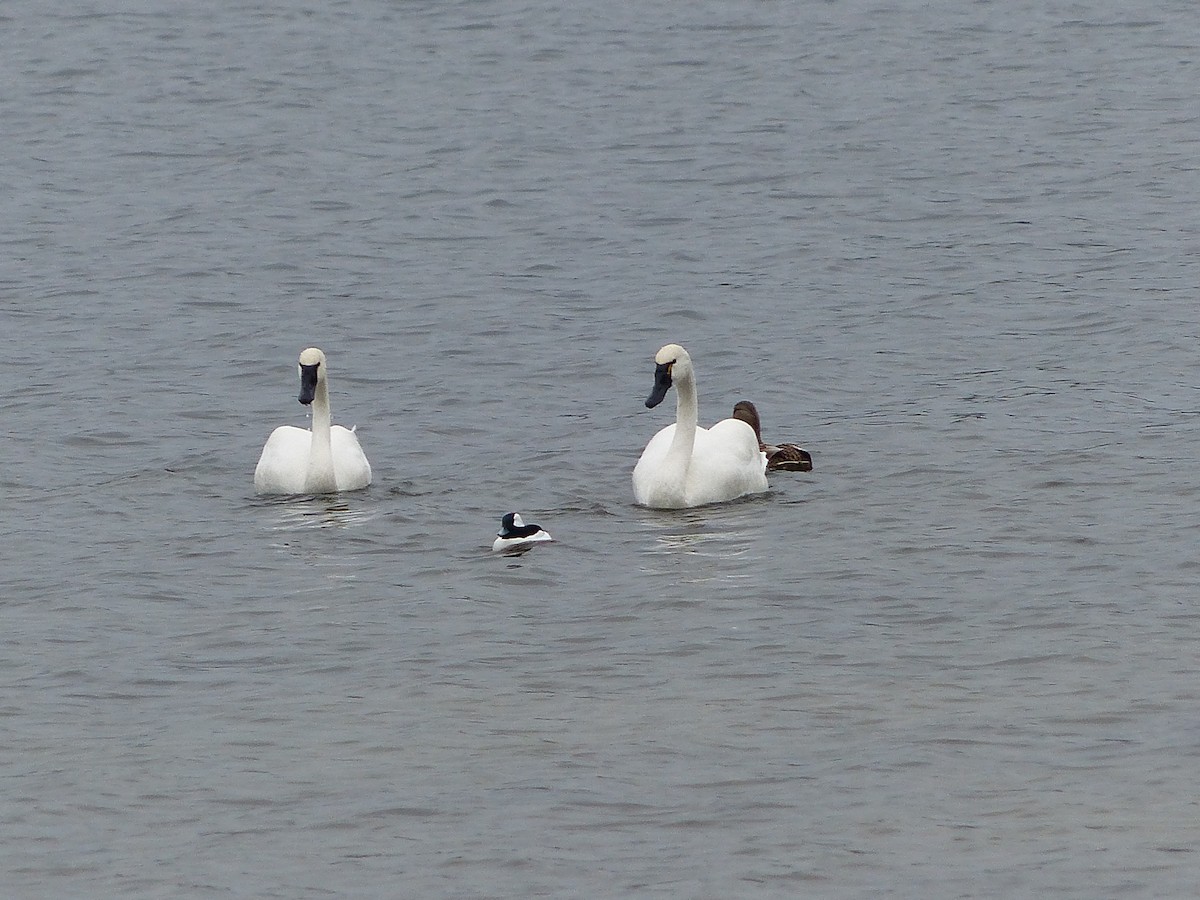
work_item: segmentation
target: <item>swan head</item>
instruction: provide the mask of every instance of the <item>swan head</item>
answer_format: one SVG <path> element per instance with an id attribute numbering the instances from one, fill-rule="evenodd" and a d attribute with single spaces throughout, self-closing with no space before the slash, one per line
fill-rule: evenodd
<path id="1" fill-rule="evenodd" d="M 653 408 L 663 401 L 675 378 L 690 377 L 691 371 L 690 357 L 685 349 L 677 344 L 668 344 L 660 349 L 655 357 L 655 381 L 653 390 L 645 402 L 646 408 Z"/>
<path id="2" fill-rule="evenodd" d="M 305 405 L 310 405 L 315 397 L 318 383 L 325 380 L 326 359 L 322 351 L 316 348 L 308 348 L 301 352 L 299 359 L 299 370 L 301 382 L 301 388 L 298 400 Z"/>

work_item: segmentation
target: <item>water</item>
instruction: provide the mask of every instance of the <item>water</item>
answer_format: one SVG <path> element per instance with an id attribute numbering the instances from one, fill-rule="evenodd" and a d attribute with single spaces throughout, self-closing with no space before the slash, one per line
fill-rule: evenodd
<path id="1" fill-rule="evenodd" d="M 605 5 L 514 2 L 126 5 L 121 12 L 18 0 L 4 8 L 2 307 L 5 361 L 1 670 L 4 728 L 1 867 L 7 897 L 749 897 L 1192 896 L 1199 873 L 1195 437 L 1198 421 L 1197 21 L 1191 4 L 734 3 Z M 702 420 L 722 418 L 742 396 L 756 401 L 769 439 L 801 441 L 814 452 L 815 472 L 777 476 L 765 498 L 670 514 L 633 507 L 628 472 L 672 405 L 644 410 L 659 345 L 687 345 L 697 364 Z M 308 344 L 328 353 L 335 422 L 357 424 L 376 477 L 369 491 L 333 498 L 255 499 L 250 474 L 271 427 L 301 423 L 294 358 Z M 515 558 L 487 551 L 502 513 L 514 509 L 558 540 Z"/>

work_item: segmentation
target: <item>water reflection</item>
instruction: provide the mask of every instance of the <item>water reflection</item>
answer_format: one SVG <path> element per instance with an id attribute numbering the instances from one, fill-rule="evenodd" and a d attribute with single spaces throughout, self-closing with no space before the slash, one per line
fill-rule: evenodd
<path id="1" fill-rule="evenodd" d="M 510 558 L 519 557 L 531 551 L 537 545 L 532 543 L 527 543 L 506 548 L 496 551 L 490 551 L 493 555 L 503 558 Z"/>
<path id="2" fill-rule="evenodd" d="M 668 533 L 655 537 L 655 545 L 648 551 L 652 553 L 687 553 L 699 555 L 726 558 L 733 558 L 744 556 L 748 551 L 749 534 L 742 529 L 722 529 L 704 532 Z"/>
<path id="3" fill-rule="evenodd" d="M 756 521 L 747 514 L 726 507 L 721 509 L 698 509 L 669 514 L 646 514 L 642 523 L 646 534 L 653 540 L 643 548 L 643 554 L 656 561 L 642 569 L 647 572 L 671 575 L 680 583 L 726 582 L 747 577 L 754 568 L 753 561 L 760 558 L 760 554 L 751 552 L 751 547 L 760 546 L 760 530 Z"/>
<path id="4" fill-rule="evenodd" d="M 275 520 L 271 527 L 275 530 L 295 530 L 315 528 L 350 528 L 365 524 L 378 516 L 377 508 L 352 503 L 341 495 L 310 495 L 268 501 L 275 509 Z"/>

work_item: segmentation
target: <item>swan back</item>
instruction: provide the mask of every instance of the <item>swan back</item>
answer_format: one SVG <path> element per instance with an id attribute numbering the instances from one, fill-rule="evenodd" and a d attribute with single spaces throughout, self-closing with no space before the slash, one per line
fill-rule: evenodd
<path id="1" fill-rule="evenodd" d="M 707 429 L 699 427 L 694 371 L 690 355 L 679 344 L 667 344 L 655 356 L 655 386 L 645 405 L 653 407 L 659 404 L 673 385 L 677 395 L 676 423 L 661 430 L 651 439 L 634 469 L 632 478 L 635 500 L 640 504 L 660 508 L 682 508 L 729 500 L 748 494 L 767 490 L 765 460 L 752 427 L 744 421 L 728 418 Z"/>

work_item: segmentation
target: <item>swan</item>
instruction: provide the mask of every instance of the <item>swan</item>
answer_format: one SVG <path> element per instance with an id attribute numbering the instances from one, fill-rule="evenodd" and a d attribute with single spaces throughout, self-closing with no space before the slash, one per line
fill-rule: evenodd
<path id="1" fill-rule="evenodd" d="M 735 404 L 732 417 L 746 422 L 751 425 L 758 440 L 760 449 L 766 456 L 767 461 L 766 465 L 767 471 L 811 471 L 813 467 L 811 455 L 804 449 L 794 444 L 786 443 L 775 446 L 765 444 L 762 439 L 759 415 L 754 404 L 746 399 Z"/>
<path id="2" fill-rule="evenodd" d="M 276 427 L 265 443 L 254 474 L 255 489 L 258 494 L 312 494 L 356 490 L 367 487 L 371 482 L 371 468 L 353 430 L 331 424 L 326 359 L 322 351 L 316 348 L 307 348 L 299 356 L 300 403 L 312 406 L 312 431 L 289 425 Z"/>
<path id="3" fill-rule="evenodd" d="M 730 500 L 749 494 L 767 491 L 766 460 L 752 426 L 740 419 L 725 419 L 706 429 L 697 426 L 697 400 L 693 365 L 687 350 L 676 344 L 668 344 L 657 352 L 654 389 L 645 402 L 648 408 L 657 407 L 673 384 L 677 392 L 676 423 L 663 428 L 648 443 L 633 471 L 632 482 L 636 503 L 655 508 L 683 508 Z"/>
<path id="4" fill-rule="evenodd" d="M 538 525 L 534 524 L 525 525 L 519 513 L 508 513 L 502 517 L 501 529 L 493 543 L 492 550 L 497 551 L 525 547 L 532 543 L 538 542 L 551 541 L 552 537 Z"/>

